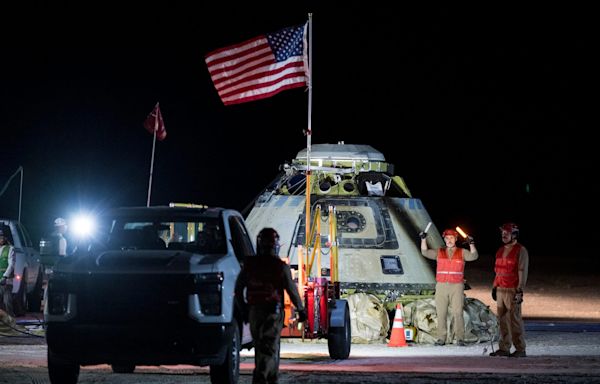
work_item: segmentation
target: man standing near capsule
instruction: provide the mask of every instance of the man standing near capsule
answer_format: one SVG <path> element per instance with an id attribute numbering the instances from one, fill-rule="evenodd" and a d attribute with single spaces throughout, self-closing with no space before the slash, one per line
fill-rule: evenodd
<path id="1" fill-rule="evenodd" d="M 500 330 L 499 350 L 490 353 L 490 356 L 521 357 L 526 357 L 526 349 L 524 325 L 522 317 L 521 306 L 523 299 L 523 293 L 527 280 L 528 275 L 529 255 L 527 249 L 518 241 L 519 229 L 515 223 L 508 222 L 499 227 L 503 245 L 496 251 L 495 268 L 495 278 L 493 283 L 492 298 L 497 304 L 497 312 Z M 515 351 L 510 353 L 511 345 L 515 346 Z"/>
<path id="2" fill-rule="evenodd" d="M 421 239 L 421 252 L 424 257 L 436 261 L 436 279 L 435 302 L 438 324 L 436 345 L 444 345 L 447 341 L 452 342 L 453 337 L 447 338 L 447 317 L 449 308 L 452 320 L 454 337 L 458 346 L 465 346 L 464 337 L 464 319 L 463 315 L 464 299 L 464 267 L 466 261 L 472 261 L 478 259 L 478 252 L 475 246 L 473 237 L 467 236 L 469 250 L 455 246 L 458 238 L 458 232 L 453 229 L 445 229 L 442 236 L 447 246 L 437 249 L 428 249 L 427 240 L 427 232 L 431 224 L 430 222 L 426 229 L 418 234 Z"/>

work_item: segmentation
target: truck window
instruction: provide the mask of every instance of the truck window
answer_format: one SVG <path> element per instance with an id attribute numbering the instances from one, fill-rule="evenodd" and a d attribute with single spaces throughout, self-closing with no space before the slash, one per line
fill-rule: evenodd
<path id="1" fill-rule="evenodd" d="M 234 249 L 235 254 L 239 261 L 242 261 L 245 256 L 249 256 L 254 255 L 254 250 L 246 229 L 238 217 L 232 216 L 229 220 L 232 238 L 232 245 Z"/>

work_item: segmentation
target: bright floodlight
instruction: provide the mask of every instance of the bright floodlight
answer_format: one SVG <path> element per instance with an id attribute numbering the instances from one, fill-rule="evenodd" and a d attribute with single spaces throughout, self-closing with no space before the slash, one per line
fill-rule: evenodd
<path id="1" fill-rule="evenodd" d="M 95 220 L 89 216 L 82 215 L 74 218 L 70 227 L 70 228 L 75 235 L 79 237 L 88 237 L 94 232 L 95 228 Z"/>

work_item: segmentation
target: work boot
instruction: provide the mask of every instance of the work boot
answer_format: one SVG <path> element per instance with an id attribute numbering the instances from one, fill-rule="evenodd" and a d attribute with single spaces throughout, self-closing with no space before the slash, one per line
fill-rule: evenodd
<path id="1" fill-rule="evenodd" d="M 514 358 L 522 357 L 526 357 L 526 353 L 523 349 L 523 351 L 518 351 L 518 350 L 511 353 L 510 352 L 510 357 L 516 357 Z"/>
<path id="2" fill-rule="evenodd" d="M 511 354 L 507 351 L 501 350 L 497 350 L 497 351 L 490 353 L 489 356 L 496 356 L 509 357 Z"/>
<path id="3" fill-rule="evenodd" d="M 457 342 L 457 346 L 466 346 L 466 343 L 462 340 L 458 340 Z"/>
<path id="4" fill-rule="evenodd" d="M 442 346 L 446 343 L 442 340 L 436 340 L 434 344 L 437 346 Z"/>

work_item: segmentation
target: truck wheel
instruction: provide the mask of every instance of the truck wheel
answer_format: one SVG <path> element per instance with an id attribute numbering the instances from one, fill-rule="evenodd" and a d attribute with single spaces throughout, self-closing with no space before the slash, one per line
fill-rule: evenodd
<path id="1" fill-rule="evenodd" d="M 344 323 L 343 327 L 330 327 L 327 335 L 329 355 L 333 359 L 346 359 L 349 357 L 351 346 L 351 325 L 350 321 L 349 308 L 346 307 L 344 318 Z"/>
<path id="2" fill-rule="evenodd" d="M 51 352 L 50 348 L 48 348 L 48 372 L 51 384 L 75 384 L 77 383 L 80 370 L 79 364 L 73 362 L 58 358 Z"/>
<path id="3" fill-rule="evenodd" d="M 113 372 L 115 373 L 119 373 L 126 374 L 133 373 L 135 369 L 135 365 L 131 364 L 112 364 L 111 367 Z"/>
<path id="4" fill-rule="evenodd" d="M 28 306 L 27 301 L 27 270 L 24 270 L 19 287 L 19 290 L 14 294 L 14 303 L 13 307 L 14 307 L 15 316 L 19 317 L 25 315 L 27 311 Z"/>
<path id="5" fill-rule="evenodd" d="M 31 312 L 41 312 L 41 303 L 43 295 L 43 269 L 40 268 L 38 272 L 37 278 L 34 290 L 28 295 L 27 302 L 28 310 Z"/>
<path id="6" fill-rule="evenodd" d="M 210 373 L 211 383 L 216 384 L 238 384 L 240 363 L 240 338 L 238 325 L 236 320 L 234 319 L 232 326 L 232 337 L 227 349 L 226 357 L 223 363 L 219 365 L 210 365 Z"/>

